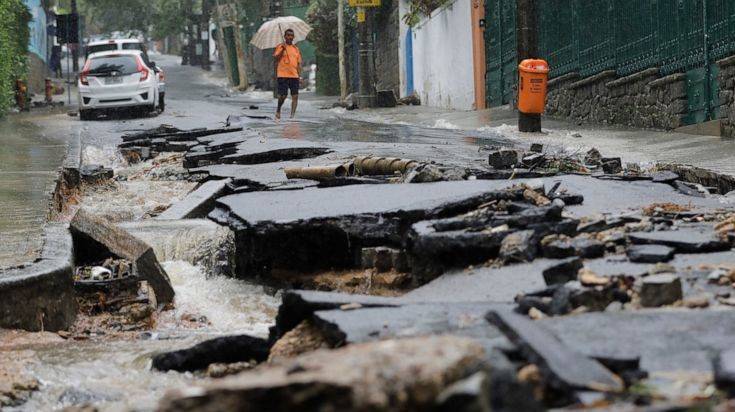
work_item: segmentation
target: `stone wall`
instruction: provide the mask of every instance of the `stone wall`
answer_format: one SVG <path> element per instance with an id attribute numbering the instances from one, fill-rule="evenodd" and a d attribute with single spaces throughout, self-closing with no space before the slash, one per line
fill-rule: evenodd
<path id="1" fill-rule="evenodd" d="M 376 15 L 375 24 L 375 64 L 377 87 L 378 90 L 393 90 L 397 96 L 400 96 L 400 75 L 399 52 L 400 33 L 399 26 L 399 0 L 384 0 L 384 4 Z"/>
<path id="2" fill-rule="evenodd" d="M 719 118 L 722 119 L 722 136 L 735 137 L 735 55 L 717 62 L 719 69 L 718 77 L 719 89 L 719 101 L 720 105 L 719 110 Z"/>
<path id="3" fill-rule="evenodd" d="M 660 78 L 658 68 L 652 68 L 618 79 L 615 70 L 605 71 L 593 76 L 581 79 L 575 74 L 565 75 L 549 82 L 549 91 L 546 110 L 548 115 L 563 117 L 582 123 L 597 123 L 622 125 L 645 128 L 673 129 L 683 125 L 683 118 L 687 112 L 686 83 L 685 75 L 678 73 Z"/>

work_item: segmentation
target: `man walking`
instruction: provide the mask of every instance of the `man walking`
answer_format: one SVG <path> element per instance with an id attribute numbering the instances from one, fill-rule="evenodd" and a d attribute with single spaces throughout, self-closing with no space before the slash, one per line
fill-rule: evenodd
<path id="1" fill-rule="evenodd" d="M 284 38 L 285 42 L 278 45 L 275 50 L 273 56 L 275 60 L 277 76 L 278 105 L 275 117 L 278 121 L 281 115 L 281 109 L 290 89 L 291 97 L 291 119 L 295 114 L 298 102 L 298 94 L 300 82 L 302 59 L 300 51 L 297 46 L 293 44 L 294 36 L 294 31 L 291 29 L 287 29 L 284 34 Z"/>

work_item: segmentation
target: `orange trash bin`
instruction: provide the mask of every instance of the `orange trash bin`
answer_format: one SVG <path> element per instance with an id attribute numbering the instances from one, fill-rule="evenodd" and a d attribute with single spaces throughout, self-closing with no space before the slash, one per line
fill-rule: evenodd
<path id="1" fill-rule="evenodd" d="M 519 65 L 519 87 L 518 110 L 523 113 L 530 114 L 540 114 L 544 112 L 546 99 L 548 75 L 549 69 L 548 64 L 545 60 L 537 59 L 525 59 Z"/>

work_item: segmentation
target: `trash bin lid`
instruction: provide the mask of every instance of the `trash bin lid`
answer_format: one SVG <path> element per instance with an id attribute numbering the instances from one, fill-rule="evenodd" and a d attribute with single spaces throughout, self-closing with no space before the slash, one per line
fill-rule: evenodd
<path id="1" fill-rule="evenodd" d="M 549 73 L 549 68 L 548 64 L 545 60 L 539 59 L 524 59 L 519 65 L 519 69 L 522 71 L 536 73 Z"/>

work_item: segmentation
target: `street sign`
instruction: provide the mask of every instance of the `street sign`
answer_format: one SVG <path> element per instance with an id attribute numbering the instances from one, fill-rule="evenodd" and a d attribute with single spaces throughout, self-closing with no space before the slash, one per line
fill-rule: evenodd
<path id="1" fill-rule="evenodd" d="M 349 6 L 354 7 L 380 7 L 381 5 L 381 0 L 348 0 L 348 2 Z"/>

